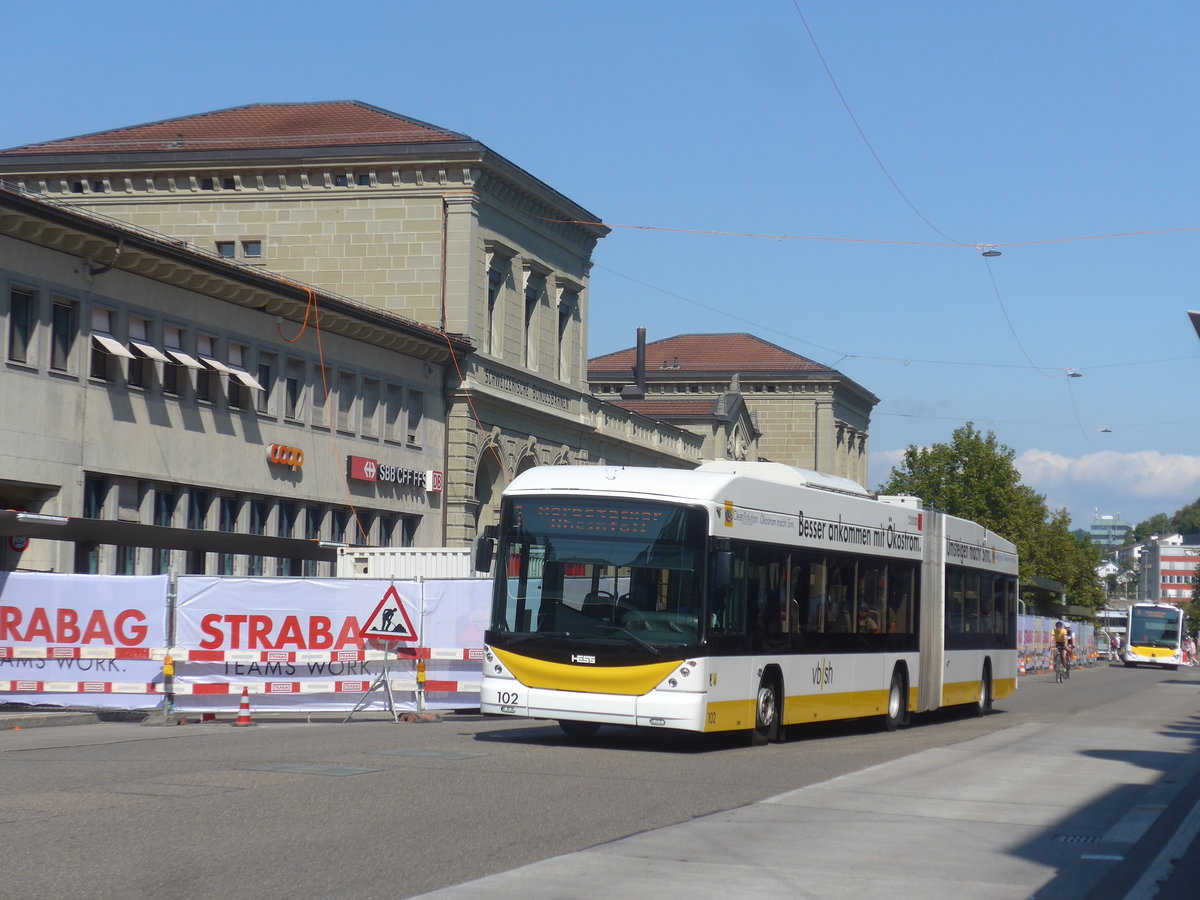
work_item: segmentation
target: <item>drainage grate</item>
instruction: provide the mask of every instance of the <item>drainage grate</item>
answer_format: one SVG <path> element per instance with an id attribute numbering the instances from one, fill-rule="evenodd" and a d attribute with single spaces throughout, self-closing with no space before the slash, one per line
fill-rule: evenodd
<path id="1" fill-rule="evenodd" d="M 406 749 L 395 749 L 391 750 L 378 751 L 380 755 L 388 755 L 421 758 L 459 760 L 483 757 L 488 754 L 482 753 L 458 752 L 430 750 Z"/>
<path id="2" fill-rule="evenodd" d="M 373 773 L 383 771 L 378 769 L 344 767 L 314 764 L 262 764 L 260 765 L 250 765 L 239 767 L 245 770 L 328 776 L 346 776 Z"/>
<path id="3" fill-rule="evenodd" d="M 1099 835 L 1093 835 L 1061 833 L 1054 836 L 1054 841 L 1062 843 L 1094 843 L 1099 841 Z"/>

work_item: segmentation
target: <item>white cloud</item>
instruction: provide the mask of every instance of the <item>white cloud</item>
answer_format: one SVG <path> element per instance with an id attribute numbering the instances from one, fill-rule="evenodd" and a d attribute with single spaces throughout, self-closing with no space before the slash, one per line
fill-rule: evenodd
<path id="1" fill-rule="evenodd" d="M 1200 457 L 1180 454 L 1164 454 L 1154 450 L 1147 450 L 1124 453 L 1105 451 L 1072 458 L 1048 451 L 1026 450 L 1015 458 L 1014 463 L 1025 482 L 1041 491 L 1079 487 L 1140 498 L 1173 497 L 1195 493 L 1200 485 Z"/>
<path id="2" fill-rule="evenodd" d="M 1127 521 L 1136 524 L 1158 513 L 1171 514 L 1196 500 L 1200 493 L 1200 456 L 1161 453 L 1155 450 L 1120 452 L 1105 451 L 1071 457 L 1050 451 L 1031 449 L 1018 454 L 1013 460 L 1023 483 L 1045 496 L 1049 510 L 1068 509 L 1075 527 L 1086 527 L 1096 512 L 1119 515 Z M 905 450 L 872 451 L 870 462 L 872 488 L 886 480 L 892 467 L 902 462 Z"/>

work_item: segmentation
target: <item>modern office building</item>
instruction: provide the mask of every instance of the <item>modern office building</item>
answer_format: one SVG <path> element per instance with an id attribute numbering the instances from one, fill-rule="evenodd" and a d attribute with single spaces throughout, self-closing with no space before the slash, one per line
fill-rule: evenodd
<path id="1" fill-rule="evenodd" d="M 1105 553 L 1109 552 L 1128 543 L 1131 539 L 1134 526 L 1130 523 L 1123 520 L 1120 515 L 1101 515 L 1097 509 L 1088 531 L 1091 542 Z"/>

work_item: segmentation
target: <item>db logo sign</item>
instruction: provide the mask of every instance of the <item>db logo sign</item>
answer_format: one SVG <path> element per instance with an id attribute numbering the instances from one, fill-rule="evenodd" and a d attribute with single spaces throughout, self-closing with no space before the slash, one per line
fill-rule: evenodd
<path id="1" fill-rule="evenodd" d="M 304 454 L 301 449 L 280 444 L 271 444 L 268 449 L 268 458 L 270 462 L 281 465 L 288 465 L 294 472 L 303 466 Z"/>
<path id="2" fill-rule="evenodd" d="M 426 491 L 433 493 L 440 493 L 443 489 L 443 473 L 440 471 L 433 470 L 427 472 L 427 478 Z"/>

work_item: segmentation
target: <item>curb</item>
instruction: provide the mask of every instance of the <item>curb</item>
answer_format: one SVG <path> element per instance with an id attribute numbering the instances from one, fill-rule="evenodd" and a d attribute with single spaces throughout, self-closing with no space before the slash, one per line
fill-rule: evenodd
<path id="1" fill-rule="evenodd" d="M 20 730 L 39 727 L 61 726 L 95 724 L 101 720 L 96 713 L 80 712 L 48 713 L 44 712 L 28 713 L 6 713 L 0 712 L 0 730 Z"/>

